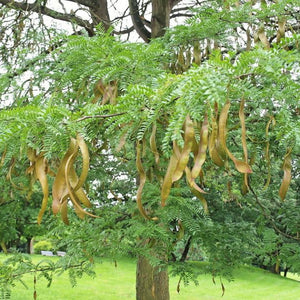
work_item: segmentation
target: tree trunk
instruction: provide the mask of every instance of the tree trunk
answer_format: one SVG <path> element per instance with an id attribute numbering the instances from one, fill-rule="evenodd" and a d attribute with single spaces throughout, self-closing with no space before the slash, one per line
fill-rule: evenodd
<path id="1" fill-rule="evenodd" d="M 6 254 L 8 253 L 6 245 L 4 241 L 1 241 L 0 244 L 3 252 Z"/>
<path id="2" fill-rule="evenodd" d="M 169 291 L 169 283 L 168 272 L 166 269 L 162 270 L 159 270 L 159 267 L 153 267 L 145 257 L 140 256 L 137 261 L 136 282 L 136 300 L 170 300 Z"/>
<path id="3" fill-rule="evenodd" d="M 164 35 L 165 31 L 165 29 L 169 27 L 170 21 L 171 5 L 171 1 L 169 0 L 152 0 L 152 8 L 151 29 L 151 37 L 154 38 L 159 37 Z"/>
<path id="4" fill-rule="evenodd" d="M 34 238 L 32 238 L 27 241 L 28 243 L 28 253 L 30 254 L 34 254 L 34 247 L 33 249 L 34 243 Z"/>
<path id="5" fill-rule="evenodd" d="M 95 26 L 100 23 L 102 24 L 105 31 L 107 31 L 109 28 L 111 24 L 110 18 L 108 10 L 107 0 L 94 0 L 94 6 L 90 8 L 92 14 L 93 26 Z"/>

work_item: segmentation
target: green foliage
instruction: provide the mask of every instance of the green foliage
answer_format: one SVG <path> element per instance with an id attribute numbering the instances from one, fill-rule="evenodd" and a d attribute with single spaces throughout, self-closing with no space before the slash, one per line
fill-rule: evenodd
<path id="1" fill-rule="evenodd" d="M 41 254 L 39 253 L 44 250 L 46 251 L 53 250 L 53 245 L 50 241 L 44 240 L 42 240 L 34 244 L 34 249 L 35 253 Z"/>
<path id="2" fill-rule="evenodd" d="M 135 259 L 130 259 L 125 257 L 117 258 L 116 264 L 111 258 L 102 258 L 95 263 L 95 269 L 96 277 L 92 280 L 87 276 L 79 280 L 77 286 L 73 287 L 70 285 L 67 273 L 63 273 L 59 277 L 54 278 L 50 288 L 47 288 L 47 280 L 43 278 L 38 279 L 36 292 L 38 298 L 53 300 L 61 298 L 66 299 L 83 299 L 92 300 L 96 298 L 114 300 L 124 299 L 135 300 Z M 226 300 L 236 300 L 240 299 L 251 300 L 271 300 L 279 295 L 281 298 L 291 300 L 297 299 L 299 287 L 299 277 L 295 277 L 293 280 L 268 273 L 263 270 L 247 266 L 242 266 L 234 271 L 234 276 L 235 280 L 231 282 L 223 281 L 225 288 L 225 293 L 222 298 Z M 170 277 L 170 291 L 171 299 L 177 300 L 184 299 L 189 299 L 196 300 L 200 298 L 210 297 L 214 299 L 220 298 L 222 293 L 221 286 L 219 278 L 215 278 L 215 285 L 210 274 L 201 274 L 198 278 L 199 285 L 190 284 L 186 285 L 181 281 L 179 294 L 177 288 L 179 277 Z M 32 299 L 32 289 L 26 290 L 21 283 L 17 283 L 11 294 L 11 299 L 18 300 L 28 300 Z M 193 263 L 190 265 L 201 272 L 205 266 L 205 262 Z M 24 283 L 29 287 L 33 284 L 33 275 L 27 275 L 24 279 Z M 41 258 L 37 256 L 32 256 L 35 263 Z M 50 258 L 55 262 L 57 258 Z M 98 294 L 101 289 L 101 295 Z M 288 275 L 293 276 L 289 272 Z"/>
<path id="3" fill-rule="evenodd" d="M 232 38 L 240 36 L 237 29 L 241 22 L 252 23 L 258 28 L 264 18 L 274 14 L 274 21 L 291 1 L 284 1 L 284 7 L 277 3 L 271 4 L 265 11 L 257 10 L 248 3 L 232 9 L 218 9 L 219 1 L 208 1 L 187 26 L 180 26 L 168 32 L 165 37 L 152 41 L 149 45 L 122 42 L 108 33 L 100 33 L 96 37 L 74 36 L 51 54 L 51 63 L 42 60 L 37 82 L 47 82 L 49 87 L 46 94 L 42 89 L 26 103 L 23 96 L 17 96 L 12 107 L 0 110 L 0 153 L 4 153 L 0 180 L 5 202 L 10 198 L 13 184 L 20 188 L 20 195 L 27 195 L 29 179 L 26 171 L 30 165 L 27 156 L 27 150 L 32 147 L 39 154 L 43 153 L 51 168 L 56 171 L 72 137 L 80 133 L 88 144 L 90 153 L 90 171 L 85 189 L 89 191 L 90 200 L 95 206 L 88 210 L 101 218 L 78 220 L 70 212 L 71 227 L 66 230 L 56 218 L 48 224 L 49 238 L 57 239 L 57 247 L 65 249 L 70 256 L 59 268 L 64 270 L 79 262 L 92 261 L 95 255 L 117 257 L 121 255 L 144 256 L 155 266 L 165 267 L 168 263 L 173 264 L 173 274 L 180 276 L 184 282 L 197 279 L 199 271 L 180 260 L 190 240 L 192 247 L 198 245 L 206 260 L 204 271 L 231 279 L 233 267 L 257 259 L 268 265 L 280 262 L 299 273 L 300 267 L 297 261 L 299 242 L 299 207 L 298 194 L 300 129 L 299 116 L 299 50 L 297 33 L 282 39 L 267 50 L 259 43 L 250 51 L 243 51 L 244 42 L 231 43 Z M 205 190 L 209 213 L 205 213 L 202 204 L 193 194 L 184 179 L 174 183 L 165 207 L 161 207 L 160 187 L 168 165 L 173 141 L 177 141 L 180 148 L 184 146 L 183 126 L 187 115 L 200 126 L 207 114 L 210 134 L 217 107 L 219 113 L 227 101 L 231 103 L 227 124 L 219 124 L 227 133 L 226 145 L 239 160 L 244 159 L 239 114 L 241 99 L 245 99 L 246 139 L 252 173 L 249 177 L 248 195 L 241 191 L 242 176 L 226 156 L 224 167 L 216 167 L 208 156 L 203 166 L 203 177 L 196 179 L 198 185 Z M 193 46 L 194 42 L 208 43 L 207 39 L 219 41 L 220 50 L 210 51 L 199 65 L 193 65 L 186 71 L 172 73 L 169 66 L 179 64 L 173 53 Z M 135 144 L 141 141 L 143 150 L 141 161 L 147 180 L 142 192 L 142 203 L 149 220 L 145 220 L 136 208 L 136 190 L 142 173 L 136 171 L 136 155 Z M 282 165 L 287 149 L 291 149 L 293 172 L 285 203 L 281 202 L 278 192 L 283 176 Z M 160 162 L 156 164 L 150 138 L 154 123 L 158 126 L 155 139 Z M 107 103 L 100 101 L 109 96 L 104 89 L 118 89 L 118 96 Z M 83 276 L 83 269 L 70 270 L 71 282 L 76 285 L 75 278 Z M 24 271 L 31 272 L 33 265 L 21 260 L 17 268 L 29 267 Z M 187 166 L 193 168 L 195 155 L 189 153 Z M 8 87 L 8 78 L 4 74 L 2 88 Z M 199 129 L 195 124 L 195 139 L 199 141 Z M 52 274 L 44 272 L 50 283 Z M 183 250 L 178 252 L 178 245 L 183 244 Z M 15 161 L 14 171 L 8 172 Z M 8 222 L 15 222 L 8 214 Z M 57 268 L 49 265 L 51 272 Z M 272 181 L 267 186 L 269 175 Z M 2 235 L 6 228 L 1 228 Z"/>
<path id="4" fill-rule="evenodd" d="M 80 277 L 84 274 L 95 275 L 91 268 L 91 263 L 82 261 L 76 262 L 70 257 L 63 257 L 57 260 L 47 259 L 40 260 L 38 261 L 28 254 L 23 254 L 15 253 L 4 260 L 1 260 L 1 264 L 0 273 L 1 271 L 0 290 L 2 294 L 10 299 L 11 288 L 15 286 L 17 282 L 21 283 L 24 287 L 28 289 L 27 284 L 23 280 L 24 275 L 30 275 L 34 282 L 34 289 L 36 292 L 36 282 L 40 281 L 43 278 L 47 283 L 47 287 L 50 287 L 52 283 L 54 275 L 60 275 L 67 270 L 69 271 L 69 277 L 71 284 L 76 285 L 76 277 Z"/>

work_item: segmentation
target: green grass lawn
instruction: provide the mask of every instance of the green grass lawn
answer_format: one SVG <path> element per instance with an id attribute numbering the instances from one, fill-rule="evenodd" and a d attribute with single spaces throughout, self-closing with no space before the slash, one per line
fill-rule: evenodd
<path id="1" fill-rule="evenodd" d="M 199 285 L 181 286 L 180 294 L 177 294 L 176 289 L 178 278 L 170 278 L 170 286 L 171 300 L 212 300 L 216 299 L 225 300 L 280 300 L 300 300 L 300 282 L 296 280 L 281 277 L 253 267 L 242 267 L 234 272 L 235 280 L 232 282 L 223 281 L 226 290 L 223 298 L 220 283 L 216 279 L 216 285 L 213 284 L 211 276 L 203 275 L 199 277 Z M 86 276 L 78 280 L 78 285 L 72 289 L 67 273 L 55 278 L 50 288 L 46 288 L 47 282 L 43 279 L 39 279 L 37 283 L 37 300 L 135 300 L 135 260 L 123 258 L 118 261 L 117 267 L 115 267 L 114 262 L 109 259 L 103 259 L 103 263 L 97 263 L 96 268 L 96 279 Z M 29 288 L 27 291 L 22 284 L 18 284 L 12 291 L 12 300 L 33 300 L 33 278 L 28 276 L 25 281 Z M 37 261 L 43 257 L 36 255 L 33 259 Z M 294 278 L 300 280 L 296 275 Z"/>

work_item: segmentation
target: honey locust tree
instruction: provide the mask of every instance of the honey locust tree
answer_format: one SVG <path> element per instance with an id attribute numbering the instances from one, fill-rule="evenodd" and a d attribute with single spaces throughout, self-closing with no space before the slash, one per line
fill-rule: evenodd
<path id="1" fill-rule="evenodd" d="M 208 270 L 215 276 L 227 274 L 232 267 L 243 260 L 265 238 L 272 239 L 272 245 L 257 255 L 268 252 L 277 270 L 282 260 L 291 265 L 296 260 L 299 242 L 299 206 L 297 178 L 299 174 L 299 35 L 297 25 L 297 1 L 265 2 L 260 4 L 212 1 L 208 3 L 200 3 L 187 23 L 169 30 L 160 38 L 154 38 L 149 44 L 121 42 L 109 32 L 70 37 L 58 36 L 58 45 L 29 63 L 24 62 L 25 69 L 20 65 L 16 71 L 2 75 L 2 96 L 13 87 L 13 104 L 2 109 L 0 117 L 1 133 L 2 170 L 6 170 L 11 185 L 21 175 L 31 183 L 23 189 L 25 195 L 39 182 L 43 195 L 42 206 L 37 219 L 40 223 L 51 202 L 53 212 L 61 216 L 65 223 L 69 223 L 68 213 L 72 208 L 79 217 L 94 221 L 84 221 L 87 227 L 92 225 L 99 229 L 97 238 L 103 246 L 93 247 L 93 243 L 79 236 L 81 242 L 72 249 L 85 245 L 79 253 L 89 258 L 100 250 L 108 250 L 114 253 L 128 249 L 139 257 L 137 267 L 137 299 L 169 299 L 167 265 L 173 263 L 173 271 L 185 281 L 196 271 L 184 263 L 191 242 L 199 244 L 209 258 Z M 186 242 L 181 257 L 176 257 L 174 250 L 179 240 Z M 29 65 L 34 76 L 22 82 L 22 73 Z M 262 240 L 255 240 L 255 222 L 260 225 Z M 24 171 L 14 173 L 14 167 Z"/>

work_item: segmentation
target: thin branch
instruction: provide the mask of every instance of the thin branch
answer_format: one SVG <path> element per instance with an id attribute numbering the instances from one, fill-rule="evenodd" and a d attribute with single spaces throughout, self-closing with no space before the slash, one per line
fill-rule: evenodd
<path id="1" fill-rule="evenodd" d="M 130 33 L 135 30 L 134 26 L 118 31 L 115 31 L 114 29 L 113 33 L 117 35 L 127 34 Z"/>
<path id="2" fill-rule="evenodd" d="M 187 13 L 183 13 L 179 14 L 180 13 L 172 15 L 170 17 L 171 19 L 181 17 L 192 17 L 195 15 Z"/>
<path id="3" fill-rule="evenodd" d="M 139 9 L 138 4 L 136 0 L 129 0 L 130 13 L 132 20 L 134 26 L 137 32 L 140 36 L 145 42 L 149 43 L 151 36 L 151 34 L 146 28 L 142 21 L 141 17 L 139 13 Z"/>
<path id="4" fill-rule="evenodd" d="M 76 122 L 79 122 L 87 119 L 98 118 L 108 118 L 117 116 L 126 114 L 128 112 L 122 112 L 118 113 L 105 115 L 101 115 L 87 116 L 82 117 L 76 120 Z"/>
<path id="5" fill-rule="evenodd" d="M 251 76 L 255 75 L 252 71 L 251 73 L 247 73 L 239 75 L 234 77 L 236 79 L 243 79 L 249 76 Z"/>
<path id="6" fill-rule="evenodd" d="M 19 273 L 10 275 L 11 277 L 16 278 L 22 275 L 38 272 L 42 272 L 49 271 L 53 270 L 53 267 L 49 266 L 50 267 L 42 267 L 31 270 L 26 271 Z M 69 269 L 74 268 L 79 268 L 83 266 L 85 262 L 86 261 L 82 261 L 81 263 L 73 265 L 68 266 Z M 62 266 L 58 266 L 60 267 L 55 268 L 55 270 L 63 269 L 64 267 Z"/>
<path id="7" fill-rule="evenodd" d="M 30 4 L 26 2 L 19 2 L 8 0 L 0 0 L 0 4 L 6 5 L 8 7 L 18 10 L 37 12 L 35 13 L 46 15 L 55 19 L 56 19 L 69 22 L 75 22 L 76 24 L 85 28 L 89 28 L 90 24 L 86 21 L 72 14 L 62 13 L 59 12 L 48 8 L 44 6 L 39 5 L 35 2 L 31 4 Z"/>
<path id="8" fill-rule="evenodd" d="M 34 58 L 27 62 L 23 67 L 18 69 L 11 73 L 9 73 L 8 72 L 7 77 L 11 79 L 24 73 L 29 70 L 31 66 L 35 65 L 39 60 L 46 56 L 66 42 L 65 38 L 64 40 L 63 38 L 62 40 L 52 45 L 46 49 L 44 50 L 38 55 Z M 80 32 L 75 32 L 75 33 L 71 35 L 79 35 L 82 33 Z"/>
<path id="9" fill-rule="evenodd" d="M 184 262 L 186 260 L 191 244 L 192 237 L 190 236 L 185 246 L 184 250 L 180 259 L 180 262 Z"/>

